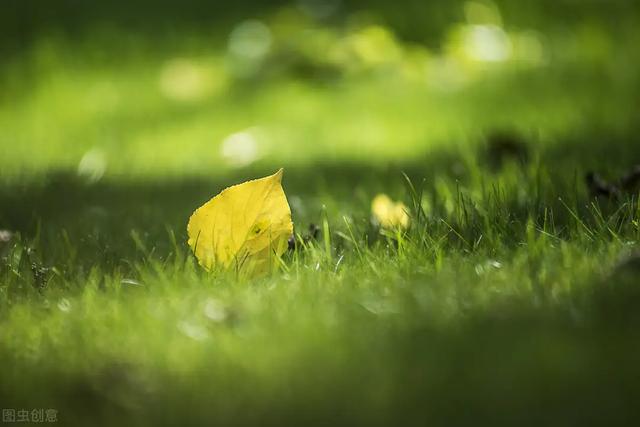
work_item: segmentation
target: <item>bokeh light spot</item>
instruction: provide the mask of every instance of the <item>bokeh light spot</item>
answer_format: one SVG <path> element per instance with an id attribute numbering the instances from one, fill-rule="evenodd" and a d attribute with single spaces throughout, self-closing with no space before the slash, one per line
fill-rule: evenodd
<path id="1" fill-rule="evenodd" d="M 256 128 L 250 128 L 245 130 L 231 134 L 224 139 L 221 145 L 221 155 L 229 165 L 237 167 L 245 166 L 251 164 L 261 156 L 260 149 L 260 143 L 261 139 L 259 130 Z"/>
<path id="2" fill-rule="evenodd" d="M 100 150 L 94 148 L 85 153 L 79 162 L 77 172 L 80 177 L 84 178 L 87 182 L 92 183 L 99 181 L 103 176 L 107 168 L 107 160 L 105 154 Z"/>

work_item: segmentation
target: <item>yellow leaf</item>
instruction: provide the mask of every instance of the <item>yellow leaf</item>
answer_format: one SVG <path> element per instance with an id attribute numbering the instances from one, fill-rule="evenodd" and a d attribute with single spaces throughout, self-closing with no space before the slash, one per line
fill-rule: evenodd
<path id="1" fill-rule="evenodd" d="M 386 194 L 378 194 L 372 201 L 371 209 L 374 218 L 381 227 L 389 229 L 407 229 L 410 224 L 410 219 L 407 207 L 401 202 L 394 202 Z"/>
<path id="2" fill-rule="evenodd" d="M 290 208 L 281 184 L 283 169 L 272 175 L 264 178 L 249 181 L 227 188 L 194 212 L 189 221 L 187 229 L 189 238 L 188 243 L 200 264 L 209 271 L 220 270 L 230 270 L 243 277 L 256 277 L 277 268 L 280 257 L 287 248 L 287 242 L 293 231 Z"/>

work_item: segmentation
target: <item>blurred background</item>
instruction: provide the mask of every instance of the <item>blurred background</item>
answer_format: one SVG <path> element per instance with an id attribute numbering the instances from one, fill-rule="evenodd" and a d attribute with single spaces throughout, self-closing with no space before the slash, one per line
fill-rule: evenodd
<path id="1" fill-rule="evenodd" d="M 108 176 L 215 175 L 250 166 L 270 168 L 348 161 L 374 163 L 404 162 L 441 150 L 457 150 L 463 157 L 495 130 L 517 132 L 538 146 L 547 148 L 590 137 L 589 147 L 605 147 L 607 142 L 594 135 L 625 139 L 638 120 L 640 46 L 639 5 L 632 0 L 494 0 L 442 1 L 324 0 L 215 2 L 202 0 L 85 2 L 77 0 L 6 0 L 0 15 L 0 167 L 3 178 L 64 170 L 92 183 Z"/>

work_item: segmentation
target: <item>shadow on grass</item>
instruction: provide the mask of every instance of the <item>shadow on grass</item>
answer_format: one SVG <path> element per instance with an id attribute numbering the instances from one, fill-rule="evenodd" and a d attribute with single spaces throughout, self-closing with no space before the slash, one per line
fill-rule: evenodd
<path id="1" fill-rule="evenodd" d="M 459 209 L 468 198 L 472 207 L 478 202 L 478 191 L 497 194 L 485 196 L 495 208 L 486 215 L 503 216 L 503 222 L 517 222 L 522 229 L 529 218 L 542 216 L 546 208 L 554 209 L 554 219 L 561 228 L 573 218 L 558 198 L 579 209 L 591 203 L 582 178 L 587 170 L 595 170 L 612 177 L 619 176 L 640 158 L 640 145 L 634 144 L 635 134 L 628 138 L 598 137 L 590 134 L 590 139 L 577 138 L 546 147 L 526 165 L 507 159 L 506 171 L 491 172 L 491 152 L 485 150 L 475 153 L 444 151 L 429 154 L 410 162 L 393 164 L 374 164 L 347 162 L 323 163 L 287 167 L 284 182 L 298 231 L 304 231 L 309 223 L 319 223 L 325 210 L 332 223 L 340 224 L 343 214 L 368 220 L 370 200 L 379 192 L 386 192 L 408 202 L 404 172 L 416 186 L 423 186 L 434 216 L 446 217 L 463 235 L 468 224 L 463 224 L 447 210 L 445 196 Z M 250 169 L 237 170 L 224 177 L 187 177 L 176 179 L 131 180 L 110 178 L 90 185 L 72 172 L 53 172 L 42 178 L 17 183 L 0 185 L 0 228 L 20 233 L 25 239 L 34 239 L 52 256 L 65 245 L 74 245 L 88 264 L 116 265 L 120 260 L 135 256 L 137 251 L 131 235 L 133 231 L 158 254 L 166 254 L 175 249 L 168 235 L 173 232 L 179 245 L 186 240 L 186 225 L 192 211 L 227 186 L 274 172 L 271 165 L 258 165 Z M 602 204 L 604 210 L 614 211 L 617 203 L 604 200 Z M 442 195 L 442 182 L 448 189 L 449 195 Z"/>

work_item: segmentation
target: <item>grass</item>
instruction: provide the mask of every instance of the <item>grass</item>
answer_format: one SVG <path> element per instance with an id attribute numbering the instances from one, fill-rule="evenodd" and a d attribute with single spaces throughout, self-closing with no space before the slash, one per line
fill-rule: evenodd
<path id="1" fill-rule="evenodd" d="M 100 42 L 72 46 L 54 40 L 15 60 L 3 83 L 15 96 L 0 107 L 0 227 L 14 232 L 12 240 L 0 244 L 0 408 L 57 408 L 61 424 L 150 425 L 478 424 L 630 424 L 637 420 L 638 376 L 638 259 L 633 257 L 640 238 L 640 208 L 633 192 L 617 200 L 591 199 L 581 177 L 590 169 L 617 178 L 637 161 L 637 80 L 622 67 L 582 58 L 557 59 L 543 68 L 495 67 L 452 92 L 436 90 L 410 78 L 346 77 L 330 82 L 285 74 L 250 82 L 234 82 L 205 98 L 181 102 L 161 96 L 157 82 L 167 58 L 141 47 L 119 63 L 90 56 Z M 186 221 L 194 209 L 225 186 L 268 173 L 284 165 L 284 182 L 298 235 L 304 236 L 310 223 L 323 229 L 320 236 L 286 255 L 284 270 L 266 278 L 249 281 L 209 275 L 198 267 L 186 245 Z M 385 236 L 370 221 L 370 201 L 379 191 L 406 202 L 414 222 L 406 234 Z M 219 140 L 246 128 L 259 128 L 260 159 L 239 168 L 221 154 Z M 510 157 L 497 167 L 484 137 L 504 128 L 522 137 L 529 153 L 526 163 Z M 203 53 L 199 44 L 177 51 L 214 73 L 221 57 Z M 100 153 L 88 171 L 77 165 L 91 151 Z"/>

